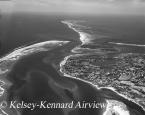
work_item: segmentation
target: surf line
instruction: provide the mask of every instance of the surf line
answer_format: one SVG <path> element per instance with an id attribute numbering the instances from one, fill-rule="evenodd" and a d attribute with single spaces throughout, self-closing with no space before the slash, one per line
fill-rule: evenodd
<path id="1" fill-rule="evenodd" d="M 60 69 L 59 71 L 66 77 L 76 79 L 84 82 L 88 84 L 89 84 L 94 87 L 98 90 L 102 90 L 100 89 L 104 88 L 108 89 L 114 92 L 119 95 L 119 96 L 124 98 L 136 104 L 142 108 L 143 110 L 144 112 L 145 110 L 145 108 L 137 102 L 136 102 L 132 99 L 124 95 L 117 92 L 115 88 L 111 87 L 100 87 L 96 85 L 95 85 L 92 83 L 87 81 L 80 78 L 77 78 L 70 75 L 64 72 L 63 71 L 62 69 L 63 67 L 66 63 L 69 58 L 73 56 L 78 56 L 82 54 L 78 53 L 77 54 L 73 55 L 75 54 L 67 56 L 60 62 Z M 61 23 L 65 24 L 71 29 L 78 33 L 79 33 L 80 37 L 80 41 L 82 42 L 81 46 L 82 45 L 92 42 L 90 40 L 88 41 L 87 33 L 83 32 L 80 32 L 82 31 L 74 27 L 75 25 L 77 28 L 77 25 L 75 21 L 67 20 L 69 21 L 61 21 Z M 107 42 L 111 44 L 122 45 L 126 45 L 130 46 L 128 45 L 132 46 L 145 47 L 145 45 L 132 44 L 122 43 L 109 42 Z M 76 46 L 77 49 L 79 46 Z M 78 26 L 79 28 L 79 25 Z"/>
<path id="2" fill-rule="evenodd" d="M 77 23 L 77 21 L 65 20 L 67 21 L 62 21 L 60 22 L 66 25 L 71 29 L 78 33 L 80 37 L 81 38 L 79 38 L 82 43 L 81 45 L 82 45 L 86 44 L 91 43 L 92 36 L 89 34 L 80 30 L 79 26 L 82 26 L 75 23 Z M 83 27 L 87 28 L 88 27 L 84 26 Z"/>
<path id="3" fill-rule="evenodd" d="M 124 43 L 120 43 L 112 42 L 108 42 L 111 44 L 120 45 L 129 46 L 133 46 L 137 47 L 135 46 L 140 47 L 145 47 L 145 45 L 138 44 L 134 44 Z"/>

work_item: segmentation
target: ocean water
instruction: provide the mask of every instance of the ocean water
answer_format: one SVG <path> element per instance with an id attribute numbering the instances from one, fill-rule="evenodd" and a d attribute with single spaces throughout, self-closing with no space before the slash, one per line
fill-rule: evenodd
<path id="1" fill-rule="evenodd" d="M 27 44 L 31 44 L 43 41 L 52 40 L 66 40 L 77 41 L 77 42 L 85 40 L 87 41 L 85 42 L 94 42 L 94 43 L 91 47 L 95 47 L 96 44 L 101 45 L 99 44 L 108 43 L 107 45 L 117 45 L 117 46 L 122 48 L 122 50 L 127 47 L 131 49 L 134 48 L 134 50 L 140 51 L 143 52 L 143 50 L 139 48 L 143 48 L 145 44 L 145 25 L 144 16 L 107 16 L 85 17 L 53 16 L 49 15 L 49 16 L 44 15 L 24 14 L 14 14 L 10 16 L 5 16 L 1 17 L 1 30 L 0 28 L 1 35 L 0 39 L 1 43 L 1 47 L 0 50 L 1 55 L 5 54 L 14 49 Z M 80 38 L 83 40 L 78 40 L 79 36 L 78 33 L 73 31 L 72 29 L 68 29 L 66 26 L 61 23 L 61 21 L 64 21 L 67 20 L 73 21 L 73 24 L 76 23 L 74 26 L 82 33 Z"/>
<path id="2" fill-rule="evenodd" d="M 111 46 L 112 47 L 119 49 L 122 52 L 126 52 L 130 53 L 133 52 L 137 52 L 144 53 L 145 41 L 145 25 L 144 16 L 99 16 L 101 17 L 97 16 L 99 17 L 85 18 L 81 20 L 68 20 L 68 22 L 72 23 L 75 29 L 79 32 L 81 37 L 80 38 L 81 42 L 86 42 L 86 44 L 82 46 L 86 47 L 89 46 L 89 48 L 92 48 L 101 47 L 105 49 L 107 46 L 109 51 L 109 46 L 112 50 Z"/>
<path id="3" fill-rule="evenodd" d="M 145 71 L 145 55 L 144 57 L 145 49 L 145 22 L 143 16 L 108 16 L 84 17 L 60 16 L 25 14 L 15 14 L 5 19 L 1 19 L 0 40 L 1 45 L 0 52 L 1 91 L 2 99 L 6 101 L 9 105 L 11 101 L 16 100 L 19 104 L 23 101 L 27 103 L 35 103 L 39 104 L 39 102 L 44 101 L 51 103 L 69 103 L 73 101 L 75 104 L 79 102 L 82 104 L 86 102 L 92 104 L 98 104 L 99 102 L 100 107 L 96 109 L 92 108 L 88 108 L 83 106 L 79 108 L 67 108 L 49 109 L 36 107 L 33 111 L 28 108 L 11 108 L 1 109 L 3 114 L 7 112 L 8 114 L 13 115 L 19 114 L 24 115 L 54 115 L 58 114 L 65 115 L 91 115 L 111 115 L 115 114 L 126 115 L 144 115 L 145 105 L 145 93 L 144 89 L 145 85 L 144 79 Z M 5 88 L 1 87 L 5 84 Z"/>
<path id="4" fill-rule="evenodd" d="M 74 30 L 69 29 L 64 25 L 61 22 L 61 18 L 59 18 L 55 16 L 51 16 L 35 14 L 14 14 L 10 16 L 3 16 L 1 20 L 1 27 L 0 31 L 1 33 L 0 40 L 1 44 L 0 53 L 1 56 L 10 52 L 14 49 L 19 47 L 32 44 L 50 40 L 65 40 L 74 41 L 78 41 L 80 40 L 76 39 L 73 38 L 77 38 L 78 34 L 73 31 Z"/>

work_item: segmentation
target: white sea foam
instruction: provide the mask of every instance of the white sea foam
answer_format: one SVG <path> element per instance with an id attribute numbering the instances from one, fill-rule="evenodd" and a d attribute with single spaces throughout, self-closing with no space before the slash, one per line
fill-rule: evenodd
<path id="1" fill-rule="evenodd" d="M 38 43 L 28 46 L 16 48 L 16 49 L 7 55 L 1 58 L 0 61 L 1 62 L 5 60 L 16 60 L 20 57 L 26 55 L 36 52 L 41 51 L 47 51 L 53 48 L 58 46 L 62 46 L 62 45 L 67 43 L 70 41 L 60 41 L 55 40 L 51 41 L 47 41 Z"/>
<path id="2" fill-rule="evenodd" d="M 139 102 L 134 100 L 135 99 L 130 98 L 126 95 L 124 95 L 118 92 L 117 89 L 116 89 L 113 87 L 100 87 L 96 84 L 94 84 L 91 82 L 84 80 L 83 79 L 74 77 L 66 73 L 62 70 L 64 65 L 65 65 L 68 59 L 72 57 L 75 57 L 84 55 L 86 54 L 76 54 L 74 55 L 70 55 L 64 58 L 60 63 L 60 71 L 63 75 L 64 76 L 70 78 L 76 79 L 84 82 L 89 84 L 94 87 L 98 89 L 96 90 L 101 90 L 103 88 L 111 90 L 121 97 L 122 97 L 138 105 L 139 106 L 145 111 L 145 109 L 141 104 L 140 106 Z"/>
<path id="3" fill-rule="evenodd" d="M 63 67 L 66 63 L 69 58 L 73 56 L 77 56 L 82 55 L 84 54 L 75 54 L 77 55 L 72 55 L 65 57 L 63 61 L 60 63 L 60 71 L 65 77 L 69 77 L 74 79 L 78 79 L 79 80 L 87 83 L 93 86 L 94 87 L 95 87 L 99 90 L 103 89 L 101 88 L 109 89 L 113 91 L 120 96 L 126 99 L 135 103 L 140 106 L 144 111 L 145 109 L 142 105 L 140 105 L 138 101 L 135 101 L 135 100 L 131 98 L 126 95 L 124 95 L 118 92 L 117 89 L 116 89 L 113 87 L 100 87 L 97 85 L 87 81 L 80 78 L 77 78 L 72 76 L 68 74 L 63 71 Z M 93 36 L 90 35 L 90 34 L 83 32 L 82 31 L 78 26 L 80 26 L 76 24 L 78 23 L 74 21 L 63 21 L 61 22 L 67 25 L 68 25 L 69 28 L 72 29 L 78 33 L 79 33 L 80 37 L 80 42 L 81 40 L 82 44 L 86 44 L 91 42 L 92 39 L 88 39 Z M 111 44 L 121 45 L 132 46 L 145 47 L 145 45 L 136 44 L 132 44 L 122 43 L 108 42 Z M 74 52 L 78 53 L 77 49 L 78 50 L 81 48 L 78 46 L 73 49 L 72 50 L 73 53 L 76 53 Z M 81 53 L 80 51 L 79 53 Z"/>
<path id="4" fill-rule="evenodd" d="M 6 80 L 2 80 L 5 78 L 2 78 L 2 74 L 4 74 L 10 70 L 7 69 L 13 65 L 13 63 L 10 63 L 7 67 L 3 67 L 7 65 L 8 62 L 9 64 L 9 61 L 13 62 L 17 61 L 20 57 L 34 53 L 42 51 L 48 51 L 52 49 L 63 45 L 64 44 L 68 43 L 70 41 L 57 41 L 53 40 L 55 41 L 47 41 L 34 44 L 33 45 L 20 47 L 16 49 L 10 53 L 0 59 L 0 73 L 1 77 L 0 84 L 0 97 L 4 95 L 5 91 L 6 90 L 2 87 L 5 85 L 9 86 L 12 84 L 8 81 Z M 1 111 L 5 112 L 1 109 L 0 107 Z"/>
<path id="5" fill-rule="evenodd" d="M 67 25 L 70 29 L 72 29 L 79 34 L 80 38 L 81 43 L 82 41 L 82 45 L 85 44 L 92 43 L 91 40 L 93 39 L 92 35 L 91 35 L 87 33 L 82 31 L 81 28 L 81 27 L 89 29 L 88 28 L 88 27 L 80 25 L 77 24 L 77 21 L 68 20 L 66 21 L 61 21 L 62 23 Z"/>
<path id="6" fill-rule="evenodd" d="M 134 44 L 124 43 L 120 43 L 112 42 L 108 42 L 111 44 L 121 45 L 128 46 L 134 46 L 141 47 L 145 47 L 145 45 L 138 44 Z"/>

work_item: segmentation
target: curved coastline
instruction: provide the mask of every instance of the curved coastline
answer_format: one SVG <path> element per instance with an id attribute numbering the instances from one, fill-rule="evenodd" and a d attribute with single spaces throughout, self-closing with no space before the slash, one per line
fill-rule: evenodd
<path id="1" fill-rule="evenodd" d="M 73 22 L 71 24 L 71 21 L 67 20 L 69 21 L 61 21 L 62 23 L 67 25 L 70 29 L 72 29 L 80 35 L 80 41 L 83 43 L 80 45 L 88 44 L 89 42 L 88 38 L 89 39 L 88 37 L 87 39 L 87 33 L 83 32 L 80 32 L 80 30 L 77 30 L 74 26 L 76 26 L 76 22 L 73 26 Z M 124 98 L 125 99 L 126 99 L 136 104 L 142 108 L 144 112 L 145 110 L 145 108 L 143 106 L 136 102 L 132 99 L 124 95 L 119 93 L 120 92 L 117 92 L 115 88 L 111 87 L 98 87 L 98 86 L 93 84 L 93 83 L 87 81 L 80 78 L 76 78 L 74 79 L 78 79 L 85 82 L 90 84 L 94 86 L 98 89 L 100 90 L 106 88 L 104 89 L 108 89 L 114 92 L 118 95 Z M 70 55 L 64 58 L 64 59 L 60 64 L 60 72 L 63 73 L 64 76 L 68 77 L 72 77 L 72 76 L 68 74 L 63 72 L 62 70 L 62 66 L 65 65 L 65 64 L 70 57 L 78 56 L 80 55 L 84 55 L 80 53 L 82 52 L 78 52 L 78 51 L 74 49 L 79 49 L 79 46 L 76 46 L 73 50 L 72 48 L 72 53 L 76 53 L 71 55 Z M 145 47 L 145 45 L 131 44 L 123 43 L 119 43 L 109 42 L 110 44 L 123 45 L 132 46 Z"/>
<path id="2" fill-rule="evenodd" d="M 28 55 L 39 52 L 48 51 L 52 49 L 63 45 L 68 43 L 70 41 L 58 41 L 52 40 L 54 41 L 48 41 L 34 44 L 29 46 L 23 47 L 18 48 L 14 50 L 14 51 L 0 59 L 1 65 L 2 67 L 2 62 L 7 60 L 14 61 L 15 61 L 26 55 Z M 140 105 L 127 97 L 118 93 L 113 87 L 99 87 L 96 85 L 92 84 L 92 83 L 79 78 L 75 78 L 65 73 L 61 70 L 63 65 L 66 63 L 67 59 L 73 56 L 78 56 L 83 54 L 79 53 L 76 51 L 77 52 L 72 52 L 76 54 L 74 54 L 67 56 L 60 62 L 60 72 L 66 77 L 70 77 L 72 79 L 76 79 L 80 81 L 84 82 L 92 86 L 93 87 L 94 87 L 98 90 L 107 89 L 115 93 L 122 98 L 126 99 L 140 106 Z M 87 39 L 86 41 L 85 38 L 87 38 L 87 34 L 83 33 L 85 32 L 80 32 L 73 27 L 73 24 L 69 24 L 71 23 L 67 24 L 69 27 L 70 28 L 77 32 L 80 36 L 80 40 L 82 41 L 82 45 L 85 44 L 89 43 Z M 106 100 L 108 104 L 109 107 L 110 101 Z M 3 81 L 3 83 L 0 87 L 4 85 L 5 84 Z M 76 48 L 78 47 L 77 45 Z M 143 109 L 145 110 L 144 107 Z M 81 35 L 82 33 L 82 37 Z"/>
<path id="3" fill-rule="evenodd" d="M 71 78 L 77 79 L 81 81 L 85 82 L 95 87 L 99 90 L 103 89 L 107 89 L 112 91 L 121 97 L 130 101 L 138 105 L 139 106 L 145 111 L 145 108 L 138 103 L 133 100 L 134 99 L 129 98 L 126 96 L 117 92 L 117 90 L 113 87 L 99 87 L 98 85 L 94 84 L 91 82 L 84 80 L 80 78 L 76 78 L 71 76 L 71 75 L 68 74 L 63 71 L 62 70 L 63 65 L 65 65 L 67 61 L 70 57 L 72 57 L 79 56 L 77 57 L 84 55 L 82 54 L 76 54 L 74 55 L 70 55 L 66 57 L 65 57 L 63 61 L 61 61 L 60 66 L 60 72 L 65 76 Z"/>
<path id="4" fill-rule="evenodd" d="M 47 41 L 38 43 L 28 46 L 22 46 L 18 48 L 15 49 L 8 54 L 7 54 L 1 58 L 0 57 L 0 62 L 4 61 L 5 60 L 16 60 L 20 57 L 26 55 L 37 52 L 38 50 L 38 52 L 41 51 L 48 51 L 48 50 L 53 48 L 57 46 L 62 46 L 62 45 L 67 43 L 71 41 L 63 41 L 53 40 L 51 41 Z"/>
<path id="5" fill-rule="evenodd" d="M 61 23 L 65 24 L 71 29 L 78 33 L 80 37 L 79 38 L 82 43 L 81 45 L 91 43 L 92 36 L 89 34 L 85 32 L 81 31 L 81 29 L 79 29 L 79 26 L 81 25 L 77 25 L 77 22 L 70 20 L 64 20 L 66 21 L 61 21 Z M 88 28 L 86 27 L 84 26 L 84 28 Z"/>
<path id="6" fill-rule="evenodd" d="M 5 95 L 5 86 L 9 87 L 9 86 L 13 85 L 6 79 L 5 78 L 6 74 L 10 72 L 12 67 L 15 65 L 15 61 L 16 63 L 19 59 L 24 57 L 25 56 L 31 55 L 31 54 L 39 52 L 48 51 L 54 48 L 59 47 L 63 45 L 68 43 L 70 41 L 60 41 L 54 40 L 52 41 L 47 41 L 34 44 L 29 46 L 25 46 L 25 47 L 23 46 L 15 49 L 11 52 L 8 54 L 7 54 L 1 58 L 0 59 L 0 74 L 1 78 L 0 83 L 0 97 L 4 97 L 2 96 Z"/>

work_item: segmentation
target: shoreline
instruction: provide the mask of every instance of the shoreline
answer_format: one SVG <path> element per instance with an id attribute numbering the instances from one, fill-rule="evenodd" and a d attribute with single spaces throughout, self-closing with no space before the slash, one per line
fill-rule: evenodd
<path id="1" fill-rule="evenodd" d="M 63 45 L 68 43 L 70 41 L 59 41 L 53 40 L 55 41 L 50 41 L 42 42 L 27 46 L 23 46 L 15 49 L 11 52 L 7 54 L 1 58 L 0 59 L 0 73 L 1 77 L 0 82 L 0 97 L 4 99 L 6 98 L 7 93 L 8 92 L 4 90 L 6 89 L 12 85 L 11 82 L 9 82 L 6 78 L 5 80 L 5 76 L 11 71 L 11 69 L 16 63 L 19 59 L 24 57 L 25 56 L 31 55 L 31 54 L 39 52 L 48 51 L 52 49 Z"/>
<path id="2" fill-rule="evenodd" d="M 94 87 L 98 90 L 105 89 L 103 88 L 108 89 L 112 91 L 123 98 L 128 100 L 136 104 L 140 107 L 145 111 L 145 108 L 138 103 L 133 100 L 134 99 L 129 98 L 126 96 L 117 92 L 115 88 L 111 87 L 98 87 L 97 85 L 90 82 L 82 79 L 80 78 L 72 77 L 72 76 L 68 74 L 63 72 L 62 70 L 62 66 L 65 65 L 66 61 L 67 63 L 67 59 L 69 59 L 71 57 L 78 56 L 82 54 L 76 54 L 74 55 L 70 55 L 64 58 L 65 59 L 61 61 L 60 64 L 60 71 L 63 75 L 64 76 L 70 78 L 76 79 L 84 82 L 89 84 Z"/>
<path id="3" fill-rule="evenodd" d="M 71 41 L 62 41 L 56 40 L 52 40 L 50 41 L 41 42 L 30 45 L 26 46 L 28 45 L 24 46 L 22 46 L 14 49 L 14 50 L 0 58 L 0 62 L 4 61 L 5 60 L 15 60 L 20 57 L 26 55 L 37 52 L 38 50 L 38 52 L 41 51 L 48 51 L 48 50 L 53 48 L 53 47 L 57 47 L 54 45 L 61 46 L 64 44 L 66 44 Z M 52 44 L 52 47 L 49 47 L 51 46 Z M 48 44 L 48 49 L 47 47 Z M 46 48 L 45 46 L 46 44 Z"/>
<path id="4" fill-rule="evenodd" d="M 111 87 L 98 87 L 98 86 L 93 84 L 93 83 L 87 81 L 80 78 L 75 78 L 68 74 L 63 72 L 62 70 L 62 66 L 65 65 L 65 64 L 70 57 L 82 55 L 84 54 L 77 54 L 78 52 L 74 50 L 80 47 L 78 46 L 76 46 L 73 50 L 72 48 L 72 53 L 76 53 L 65 57 L 60 63 L 60 71 L 64 76 L 69 77 L 80 80 L 89 84 L 95 87 L 99 90 L 101 90 L 103 88 L 108 89 L 114 92 L 118 95 L 125 99 L 126 99 L 136 104 L 143 109 L 144 112 L 145 110 L 145 108 L 141 105 L 133 100 L 134 99 L 129 98 L 126 96 L 117 92 L 115 88 Z M 80 37 L 80 39 L 82 42 L 82 44 L 81 45 L 87 44 L 86 43 L 84 39 L 87 37 L 84 32 L 81 32 L 74 28 L 73 25 L 74 27 L 73 23 L 70 23 L 66 21 L 61 21 L 62 23 L 67 25 L 71 30 L 72 28 L 75 32 L 79 33 Z M 145 45 L 136 45 L 140 47 L 145 47 Z M 132 45 L 130 46 L 135 45 L 137 44 L 135 44 L 124 44 L 127 45 Z M 113 44 L 113 42 L 108 42 L 111 43 Z M 117 45 L 121 45 L 119 44 L 121 43 L 117 44 Z"/>
<path id="5" fill-rule="evenodd" d="M 1 58 L 0 57 L 0 62 L 2 62 L 7 60 L 14 61 L 14 62 L 20 58 L 26 55 L 31 55 L 33 53 L 45 51 L 48 51 L 52 49 L 63 45 L 68 43 L 69 42 L 71 41 L 63 41 L 51 40 L 53 41 L 48 41 L 32 44 L 34 45 L 25 46 L 14 49 L 12 52 L 7 54 Z M 135 102 L 131 99 L 121 94 L 114 90 L 116 89 L 112 87 L 98 87 L 98 86 L 93 84 L 93 83 L 87 81 L 80 78 L 75 78 L 70 75 L 63 72 L 62 71 L 62 66 L 68 61 L 66 60 L 72 56 L 76 56 L 83 55 L 82 53 L 78 54 L 76 50 L 76 54 L 69 55 L 65 57 L 64 58 L 60 63 L 60 70 L 59 70 L 65 77 L 69 77 L 75 79 L 77 79 L 86 83 L 89 84 L 94 87 L 98 90 L 104 89 L 102 88 L 108 89 L 114 92 L 118 95 L 125 99 L 126 99 L 138 105 L 139 106 L 145 111 L 145 110 L 142 106 Z M 82 40 L 85 39 L 86 36 L 84 36 L 83 35 Z M 81 34 L 84 32 L 80 33 L 77 31 L 75 32 L 79 33 L 81 37 Z M 70 29 L 72 29 L 74 28 L 72 28 L 73 24 Z M 4 63 L 1 63 L 1 67 L 2 65 Z M 79 46 L 74 47 L 76 48 Z M 82 44 L 83 46 L 83 41 Z M 81 38 L 80 39 L 81 41 Z"/>
<path id="6" fill-rule="evenodd" d="M 74 22 L 72 22 L 68 20 L 69 21 L 65 20 L 67 21 L 62 21 L 60 22 L 66 25 L 71 29 L 78 33 L 79 34 L 79 38 L 82 43 L 81 45 L 92 43 L 90 38 L 92 38 L 90 34 L 83 32 L 78 29 L 77 29 L 74 27 L 72 26 L 78 26 L 79 27 L 79 25 L 78 25 Z M 74 24 L 73 25 L 73 23 L 74 23 Z"/>

